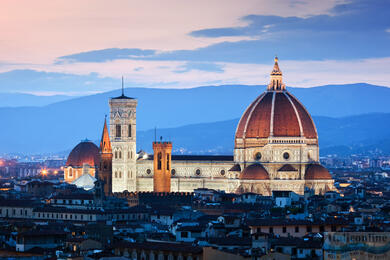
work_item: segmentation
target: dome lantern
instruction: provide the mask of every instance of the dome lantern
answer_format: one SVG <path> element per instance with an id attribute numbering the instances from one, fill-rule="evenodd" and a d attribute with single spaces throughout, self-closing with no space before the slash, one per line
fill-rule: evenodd
<path id="1" fill-rule="evenodd" d="M 274 65 L 273 69 L 270 75 L 271 80 L 270 83 L 267 88 L 268 91 L 283 91 L 287 88 L 286 87 L 282 80 L 282 72 L 279 67 L 278 62 L 278 57 L 275 57 L 274 62 L 275 62 Z"/>

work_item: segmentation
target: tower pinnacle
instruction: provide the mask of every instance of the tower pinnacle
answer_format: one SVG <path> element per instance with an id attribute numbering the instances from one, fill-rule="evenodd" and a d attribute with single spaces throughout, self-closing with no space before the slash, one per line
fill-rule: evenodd
<path id="1" fill-rule="evenodd" d="M 108 129 L 107 127 L 106 116 L 105 117 L 104 126 L 101 140 L 100 145 L 100 149 L 101 153 L 112 153 L 111 143 L 110 141 Z"/>
<path id="2" fill-rule="evenodd" d="M 282 72 L 279 67 L 278 62 L 278 57 L 276 56 L 274 60 L 274 64 L 273 69 L 270 75 L 271 76 L 271 80 L 270 83 L 267 88 L 268 91 L 281 91 L 285 90 L 286 87 L 282 80 Z"/>

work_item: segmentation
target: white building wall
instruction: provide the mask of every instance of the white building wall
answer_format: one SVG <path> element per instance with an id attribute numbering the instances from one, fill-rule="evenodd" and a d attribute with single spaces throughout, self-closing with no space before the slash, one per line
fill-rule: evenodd
<path id="1" fill-rule="evenodd" d="M 112 168 L 112 192 L 121 192 L 127 190 L 130 192 L 137 190 L 136 185 L 136 113 L 137 99 L 122 98 L 120 99 L 110 99 L 110 137 L 113 155 Z M 120 125 L 120 137 L 116 134 L 118 125 Z"/>

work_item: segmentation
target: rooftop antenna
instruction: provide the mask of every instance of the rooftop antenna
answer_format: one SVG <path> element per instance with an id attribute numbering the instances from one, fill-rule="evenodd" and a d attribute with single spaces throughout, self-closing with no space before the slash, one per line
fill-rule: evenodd
<path id="1" fill-rule="evenodd" d="M 124 79 L 122 75 L 122 96 L 124 96 Z"/>
<path id="2" fill-rule="evenodd" d="M 157 127 L 155 126 L 154 136 L 155 134 L 154 138 L 156 144 L 157 138 Z"/>
<path id="3" fill-rule="evenodd" d="M 160 142 L 162 142 L 163 138 L 164 137 L 160 136 Z"/>

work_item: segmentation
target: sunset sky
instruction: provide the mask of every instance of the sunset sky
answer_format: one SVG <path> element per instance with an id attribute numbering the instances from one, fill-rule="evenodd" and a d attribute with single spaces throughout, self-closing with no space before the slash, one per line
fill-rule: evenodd
<path id="1" fill-rule="evenodd" d="M 267 84 L 274 56 L 278 55 L 287 86 L 308 87 L 329 84 L 339 84 L 363 82 L 390 87 L 390 1 L 386 0 L 198 0 L 144 0 L 140 1 L 124 0 L 105 1 L 101 0 L 2 0 L 0 11 L 0 92 L 18 92 L 45 95 L 59 94 L 78 95 L 101 92 L 120 88 L 120 76 L 125 76 L 127 87 L 186 88 L 207 85 L 236 84 Z"/>

